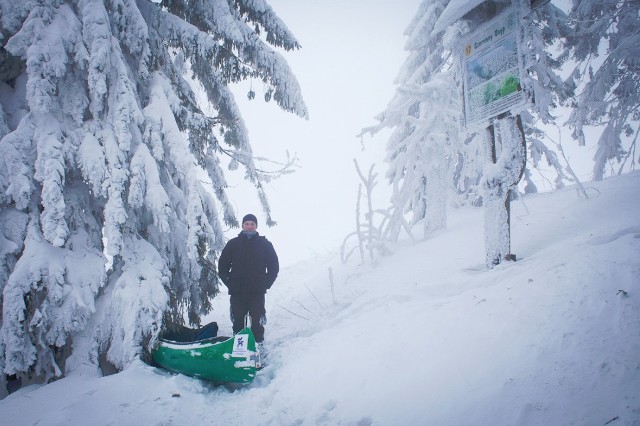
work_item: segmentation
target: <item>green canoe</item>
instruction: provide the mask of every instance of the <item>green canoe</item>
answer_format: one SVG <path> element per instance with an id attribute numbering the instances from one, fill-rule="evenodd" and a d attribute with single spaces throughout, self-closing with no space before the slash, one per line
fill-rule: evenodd
<path id="1" fill-rule="evenodd" d="M 157 347 L 152 354 L 153 361 L 160 367 L 189 376 L 218 382 L 241 383 L 251 382 L 255 377 L 257 369 L 260 368 L 260 358 L 253 333 L 248 326 L 232 337 L 214 337 L 190 342 L 176 341 L 161 338 Z"/>

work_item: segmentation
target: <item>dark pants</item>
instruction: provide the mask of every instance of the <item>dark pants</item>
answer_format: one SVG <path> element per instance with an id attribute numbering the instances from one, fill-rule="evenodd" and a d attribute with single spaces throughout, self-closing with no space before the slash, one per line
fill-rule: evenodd
<path id="1" fill-rule="evenodd" d="M 252 324 L 251 329 L 257 342 L 262 342 L 264 339 L 264 324 L 266 324 L 265 294 L 243 294 L 239 295 L 230 295 L 230 304 L 231 320 L 233 324 L 233 332 L 234 334 L 240 331 L 244 328 L 244 319 L 246 314 L 250 314 Z"/>

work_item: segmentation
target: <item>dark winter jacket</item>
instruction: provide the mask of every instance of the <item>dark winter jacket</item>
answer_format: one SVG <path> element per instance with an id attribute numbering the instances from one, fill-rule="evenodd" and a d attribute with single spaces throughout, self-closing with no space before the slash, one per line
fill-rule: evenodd
<path id="1" fill-rule="evenodd" d="M 228 288 L 231 295 L 242 294 L 264 294 L 272 286 L 279 272 L 279 261 L 273 246 L 266 238 L 257 234 L 251 239 L 241 232 L 238 236 L 228 241 L 221 254 L 218 263 L 218 275 Z"/>

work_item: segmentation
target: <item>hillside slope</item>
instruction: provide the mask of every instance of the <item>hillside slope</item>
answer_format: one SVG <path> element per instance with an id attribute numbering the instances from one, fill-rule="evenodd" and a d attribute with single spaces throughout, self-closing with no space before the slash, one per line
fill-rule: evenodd
<path id="1" fill-rule="evenodd" d="M 84 371 L 46 386 L 28 386 L 0 401 L 0 416 L 15 425 L 154 424 L 271 425 L 606 425 L 640 425 L 640 213 L 640 173 L 636 173 L 589 185 L 590 199 L 580 198 L 574 188 L 530 196 L 512 204 L 512 249 L 519 259 L 486 272 L 483 267 L 483 209 L 450 210 L 448 229 L 426 242 L 400 244 L 393 255 L 381 259 L 376 266 L 339 263 L 338 256 L 312 259 L 284 269 L 268 296 L 267 338 L 270 348 L 269 363 L 253 384 L 243 387 L 215 387 L 195 379 L 173 375 L 138 362 L 122 373 L 98 378 L 93 371 Z M 219 322 L 222 333 L 229 332 L 227 294 L 217 297 L 211 319 Z M 311 238 L 323 229 L 308 229 L 301 238 Z"/>

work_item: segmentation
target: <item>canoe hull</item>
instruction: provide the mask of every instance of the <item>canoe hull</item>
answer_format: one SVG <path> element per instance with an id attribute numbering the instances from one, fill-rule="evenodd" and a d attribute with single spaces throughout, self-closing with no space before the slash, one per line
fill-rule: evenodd
<path id="1" fill-rule="evenodd" d="M 220 337 L 193 342 L 177 342 L 161 339 L 158 346 L 152 355 L 153 361 L 162 368 L 189 376 L 218 382 L 241 383 L 247 383 L 253 380 L 259 367 L 259 354 L 256 348 L 256 342 L 250 328 L 245 328 L 234 336 L 228 338 Z"/>

